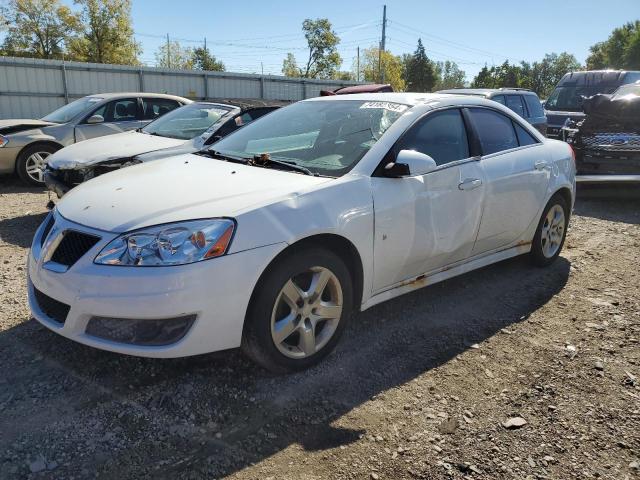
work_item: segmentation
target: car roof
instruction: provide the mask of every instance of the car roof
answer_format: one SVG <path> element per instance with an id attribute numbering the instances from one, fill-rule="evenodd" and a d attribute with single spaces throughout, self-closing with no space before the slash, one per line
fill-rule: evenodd
<path id="1" fill-rule="evenodd" d="M 370 102 L 390 102 L 414 106 L 434 103 L 435 104 L 448 104 L 452 105 L 463 104 L 493 105 L 495 103 L 482 97 L 459 94 L 437 93 L 392 92 L 394 93 L 366 93 L 342 95 L 316 97 L 304 100 L 304 102 L 325 101 L 339 101 L 354 100 Z"/>
<path id="2" fill-rule="evenodd" d="M 457 94 L 466 95 L 474 95 L 489 96 L 493 94 L 515 93 L 522 94 L 536 94 L 532 91 L 527 89 L 514 88 L 510 88 L 507 87 L 503 88 L 465 88 L 442 90 L 435 93 Z"/>
<path id="3" fill-rule="evenodd" d="M 177 100 L 188 103 L 190 103 L 193 101 L 186 98 L 174 95 L 157 93 L 139 92 L 111 92 L 109 93 L 100 93 L 88 95 L 86 96 L 91 97 L 96 97 L 105 99 L 126 98 L 131 97 L 154 98 L 163 98 Z"/>

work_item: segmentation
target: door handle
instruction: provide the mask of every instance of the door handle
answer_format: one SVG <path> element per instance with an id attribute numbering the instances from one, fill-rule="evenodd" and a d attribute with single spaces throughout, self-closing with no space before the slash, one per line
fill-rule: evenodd
<path id="1" fill-rule="evenodd" d="M 482 183 L 481 179 L 475 178 L 468 178 L 458 184 L 458 188 L 461 190 L 471 190 L 479 187 L 483 184 Z"/>
<path id="2" fill-rule="evenodd" d="M 548 163 L 546 161 L 542 160 L 539 160 L 534 163 L 535 170 L 543 170 L 547 168 L 548 167 Z"/>

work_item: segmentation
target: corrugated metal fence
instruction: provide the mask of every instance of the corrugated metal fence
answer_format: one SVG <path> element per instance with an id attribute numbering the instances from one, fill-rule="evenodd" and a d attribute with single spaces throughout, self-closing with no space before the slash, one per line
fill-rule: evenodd
<path id="1" fill-rule="evenodd" d="M 22 58 L 0 57 L 0 119 L 13 118 L 39 118 L 68 102 L 89 94 L 112 92 L 149 92 L 174 94 L 196 100 L 234 98 L 253 98 L 279 100 L 299 100 L 319 95 L 320 90 L 355 84 L 350 82 L 328 80 L 294 79 L 280 76 L 245 74 L 226 72 L 210 72 L 88 63 Z"/>

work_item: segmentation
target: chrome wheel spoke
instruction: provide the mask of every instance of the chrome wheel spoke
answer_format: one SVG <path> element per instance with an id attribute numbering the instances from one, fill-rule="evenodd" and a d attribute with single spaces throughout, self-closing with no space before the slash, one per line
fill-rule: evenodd
<path id="1" fill-rule="evenodd" d="M 297 321 L 299 318 L 296 312 L 292 311 L 289 315 L 275 323 L 274 328 L 273 337 L 276 342 L 280 343 L 284 341 L 296 330 L 298 326 Z"/>
<path id="2" fill-rule="evenodd" d="M 326 269 L 323 269 L 318 272 L 315 272 L 312 278 L 311 284 L 307 293 L 309 297 L 312 301 L 316 301 L 321 298 L 323 293 L 332 274 Z"/>
<path id="3" fill-rule="evenodd" d="M 286 282 L 283 288 L 281 293 L 287 304 L 293 309 L 297 309 L 302 301 L 303 303 L 303 298 L 304 294 L 296 284 L 291 279 Z"/>
<path id="4" fill-rule="evenodd" d="M 313 325 L 309 322 L 304 322 L 306 323 L 299 329 L 300 333 L 299 349 L 307 356 L 312 355 L 316 350 L 316 342 L 315 329 Z"/>
<path id="5" fill-rule="evenodd" d="M 321 303 L 314 308 L 313 312 L 318 319 L 334 319 L 339 318 L 342 312 L 342 306 L 338 305 L 333 305 L 325 303 Z"/>

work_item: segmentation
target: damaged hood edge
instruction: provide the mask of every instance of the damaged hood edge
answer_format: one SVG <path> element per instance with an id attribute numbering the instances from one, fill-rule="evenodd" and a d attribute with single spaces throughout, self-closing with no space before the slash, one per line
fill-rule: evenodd
<path id="1" fill-rule="evenodd" d="M 43 120 L 21 119 L 7 119 L 5 120 L 0 120 L 0 134 L 7 135 L 24 132 L 30 130 L 36 129 L 53 125 L 57 125 L 55 123 L 42 121 Z"/>
<path id="2" fill-rule="evenodd" d="M 136 156 L 183 145 L 188 141 L 172 138 L 156 136 L 132 131 L 87 140 L 70 145 L 56 152 L 48 158 L 48 165 L 54 169 L 64 170 L 81 169 L 101 163 L 122 159 L 129 159 Z"/>

